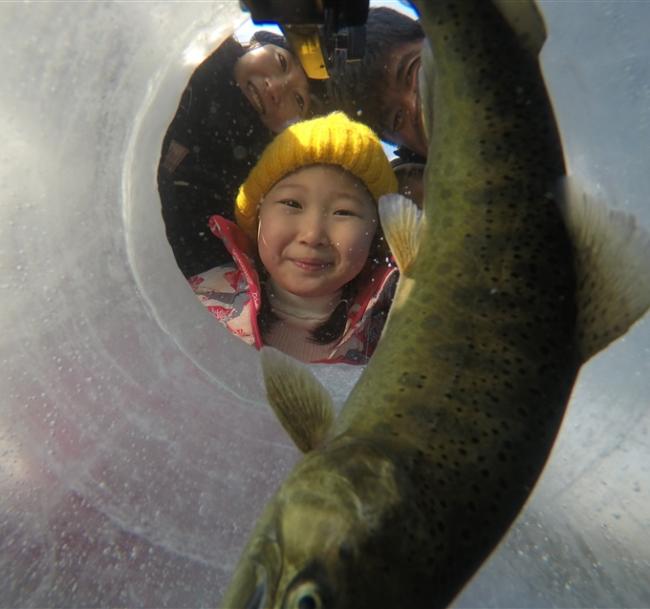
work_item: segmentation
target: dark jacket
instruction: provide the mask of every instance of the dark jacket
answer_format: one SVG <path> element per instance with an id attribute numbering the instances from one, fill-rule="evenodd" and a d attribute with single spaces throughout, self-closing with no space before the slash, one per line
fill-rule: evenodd
<path id="1" fill-rule="evenodd" d="M 214 212 L 232 218 L 233 203 L 240 185 L 274 135 L 262 123 L 254 110 L 234 82 L 233 69 L 236 62 L 247 50 L 230 37 L 197 68 L 183 93 L 179 109 L 170 126 L 163 143 L 161 156 L 163 160 L 173 139 L 190 151 L 171 174 L 161 166 L 157 177 L 167 235 L 179 266 L 187 277 L 219 264 L 229 258 L 224 246 L 211 235 L 207 225 L 208 219 Z"/>

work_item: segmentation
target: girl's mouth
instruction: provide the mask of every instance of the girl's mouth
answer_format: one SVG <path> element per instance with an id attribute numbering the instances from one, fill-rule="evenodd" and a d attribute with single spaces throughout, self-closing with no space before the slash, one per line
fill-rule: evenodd
<path id="1" fill-rule="evenodd" d="M 265 115 L 265 107 L 261 96 L 258 90 L 252 82 L 248 80 L 247 87 L 248 94 L 249 99 L 257 112 L 261 115 Z"/>
<path id="2" fill-rule="evenodd" d="M 304 271 L 317 273 L 324 270 L 330 267 L 334 263 L 330 262 L 312 259 L 293 259 L 292 262 L 299 268 Z"/>

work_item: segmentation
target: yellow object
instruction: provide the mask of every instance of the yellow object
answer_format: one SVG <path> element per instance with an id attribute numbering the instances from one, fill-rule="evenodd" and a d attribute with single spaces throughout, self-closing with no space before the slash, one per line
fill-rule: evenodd
<path id="1" fill-rule="evenodd" d="M 292 48 L 296 53 L 307 76 L 311 79 L 320 80 L 324 80 L 329 78 L 319 40 L 318 29 L 312 28 L 298 29 L 290 26 L 284 28 L 284 33 Z"/>
<path id="2" fill-rule="evenodd" d="M 267 147 L 244 183 L 240 187 L 235 206 L 235 217 L 238 224 L 251 239 L 256 240 L 259 203 L 267 192 L 282 178 L 298 169 L 318 164 L 334 165 L 342 167 L 363 182 L 376 201 L 380 196 L 397 191 L 397 180 L 378 137 L 369 127 L 349 119 L 344 113 L 336 112 L 328 115 L 293 124 L 280 133 Z"/>

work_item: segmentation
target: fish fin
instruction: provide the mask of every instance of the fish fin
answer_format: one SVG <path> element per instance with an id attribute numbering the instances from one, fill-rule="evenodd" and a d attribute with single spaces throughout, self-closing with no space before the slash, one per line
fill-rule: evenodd
<path id="1" fill-rule="evenodd" d="M 623 334 L 647 311 L 650 305 L 650 236 L 643 228 L 638 226 L 634 217 L 618 210 L 610 210 L 604 203 L 585 192 L 576 178 L 566 178 L 563 184 L 562 210 L 566 224 L 573 241 L 576 260 L 578 323 L 578 337 L 583 361 L 587 360 Z"/>
<path id="2" fill-rule="evenodd" d="M 419 240 L 419 229 L 422 212 L 411 200 L 399 194 L 394 193 L 381 196 L 378 203 L 379 212 L 382 228 L 390 249 L 395 259 L 400 272 L 406 272 L 415 258 Z"/>
<path id="3" fill-rule="evenodd" d="M 280 422 L 298 448 L 303 452 L 308 452 L 322 444 L 334 421 L 335 413 L 329 393 L 308 369 L 289 356 L 271 347 L 263 347 L 260 352 L 263 373 L 269 402 Z"/>
<path id="4" fill-rule="evenodd" d="M 434 98 L 433 87 L 433 81 L 435 73 L 434 68 L 433 54 L 429 40 L 425 38 L 420 55 L 422 68 L 419 72 L 418 81 L 419 94 L 421 106 L 422 122 L 426 137 L 428 142 L 433 141 L 431 136 L 433 121 L 433 102 Z"/>
<path id="5" fill-rule="evenodd" d="M 543 46 L 547 36 L 546 27 L 542 16 L 532 0 L 524 3 L 520 0 L 493 0 L 494 4 L 503 17 L 515 33 L 524 48 L 534 56 L 538 56 Z"/>

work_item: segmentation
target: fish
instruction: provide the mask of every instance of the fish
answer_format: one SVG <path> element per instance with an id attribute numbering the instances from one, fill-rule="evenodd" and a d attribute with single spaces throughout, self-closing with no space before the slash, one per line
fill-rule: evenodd
<path id="1" fill-rule="evenodd" d="M 559 132 L 536 55 L 546 34 L 533 2 L 509 3 L 523 7 L 528 15 L 523 21 L 484 0 L 417 3 L 428 42 L 422 58 L 421 104 L 429 142 L 422 212 L 396 194 L 380 201 L 381 224 L 401 272 L 393 303 L 378 348 L 337 417 L 328 394 L 305 367 L 271 348 L 262 348 L 261 359 L 269 403 L 297 447 L 305 453 L 265 508 L 243 552 L 221 604 L 225 609 L 444 608 L 454 599 L 506 533 L 534 487 L 556 438 L 580 367 L 643 316 L 650 304 L 650 237 L 630 216 L 609 209 L 567 172 Z"/>

